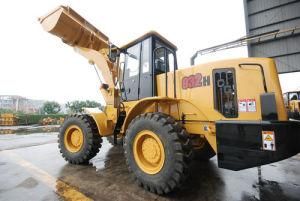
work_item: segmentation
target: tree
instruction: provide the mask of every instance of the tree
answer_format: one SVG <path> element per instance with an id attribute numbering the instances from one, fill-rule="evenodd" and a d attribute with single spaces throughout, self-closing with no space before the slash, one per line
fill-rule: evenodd
<path id="1" fill-rule="evenodd" d="M 14 113 L 16 112 L 10 109 L 8 109 L 0 108 L 0 114 L 7 113 Z"/>
<path id="2" fill-rule="evenodd" d="M 84 101 L 80 101 L 76 100 L 75 101 L 69 102 L 66 103 L 66 107 L 68 108 L 70 112 L 75 113 L 79 113 L 83 112 L 83 108 L 101 108 L 101 104 L 97 102 L 88 100 Z"/>
<path id="3" fill-rule="evenodd" d="M 60 104 L 54 101 L 48 101 L 44 103 L 42 109 L 43 113 L 48 114 L 57 114 L 61 109 Z"/>

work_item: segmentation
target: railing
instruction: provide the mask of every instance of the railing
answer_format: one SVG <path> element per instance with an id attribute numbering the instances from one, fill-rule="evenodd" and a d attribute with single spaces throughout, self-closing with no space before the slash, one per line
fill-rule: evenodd
<path id="1" fill-rule="evenodd" d="M 255 35 L 249 35 L 233 41 L 211 47 L 199 50 L 191 57 L 191 65 L 195 65 L 195 60 L 198 56 L 199 55 L 203 55 L 219 51 L 245 46 L 251 42 L 254 43 L 259 43 L 283 37 L 285 37 L 296 34 L 300 34 L 300 27 L 295 27 L 293 28 L 281 30 L 276 30 Z"/>

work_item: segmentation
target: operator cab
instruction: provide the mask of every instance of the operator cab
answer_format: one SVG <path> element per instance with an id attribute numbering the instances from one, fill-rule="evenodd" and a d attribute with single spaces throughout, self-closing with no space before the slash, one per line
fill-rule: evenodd
<path id="1" fill-rule="evenodd" d="M 142 36 L 126 45 L 120 48 L 124 55 L 124 65 L 122 66 L 123 78 L 123 82 L 121 86 L 122 98 L 125 101 L 132 101 L 137 100 L 148 97 L 152 97 L 157 95 L 156 86 L 156 76 L 163 73 L 172 72 L 177 70 L 176 53 L 177 47 L 170 42 L 162 36 L 156 32 L 152 31 Z"/>
<path id="2" fill-rule="evenodd" d="M 283 94 L 284 104 L 285 102 L 286 107 L 288 107 L 290 102 L 293 101 L 300 101 L 300 91 L 289 91 L 291 92 L 287 92 Z"/>

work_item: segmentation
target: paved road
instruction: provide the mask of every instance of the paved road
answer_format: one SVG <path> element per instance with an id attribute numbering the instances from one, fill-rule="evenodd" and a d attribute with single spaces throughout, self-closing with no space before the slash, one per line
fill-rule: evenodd
<path id="1" fill-rule="evenodd" d="M 261 167 L 261 175 L 259 178 L 258 168 L 254 168 L 237 172 L 217 168 L 216 157 L 206 163 L 194 162 L 192 169 L 192 176 L 183 189 L 166 196 L 159 196 L 145 191 L 136 185 L 133 179 L 127 169 L 121 147 L 113 147 L 105 140 L 99 154 L 91 160 L 91 165 L 87 166 L 77 166 L 67 164 L 61 157 L 57 148 L 56 137 L 57 133 L 36 133 L 38 134 L 24 135 L 20 134 L 0 135 L 0 201 L 14 200 L 18 201 L 25 200 L 98 200 L 128 201 L 143 200 L 195 200 L 212 201 L 216 200 L 223 201 L 255 201 L 259 200 L 266 201 L 293 201 L 300 200 L 300 154 L 294 157 L 284 161 Z"/>

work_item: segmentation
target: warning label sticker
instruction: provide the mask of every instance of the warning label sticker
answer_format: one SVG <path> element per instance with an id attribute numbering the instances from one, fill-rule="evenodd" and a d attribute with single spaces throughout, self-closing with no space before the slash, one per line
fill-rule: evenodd
<path id="1" fill-rule="evenodd" d="M 263 150 L 274 151 L 276 151 L 275 139 L 275 135 L 274 131 L 262 131 L 262 134 Z"/>
<path id="2" fill-rule="evenodd" d="M 248 112 L 256 112 L 256 100 L 254 99 L 247 99 L 247 106 Z"/>
<path id="3" fill-rule="evenodd" d="M 254 112 L 258 111 L 256 109 L 256 100 L 254 99 L 240 99 L 238 103 L 239 108 L 239 112 Z"/>
<path id="4" fill-rule="evenodd" d="M 247 103 L 245 99 L 241 99 L 240 101 L 239 99 L 239 111 L 242 112 L 247 112 Z"/>

